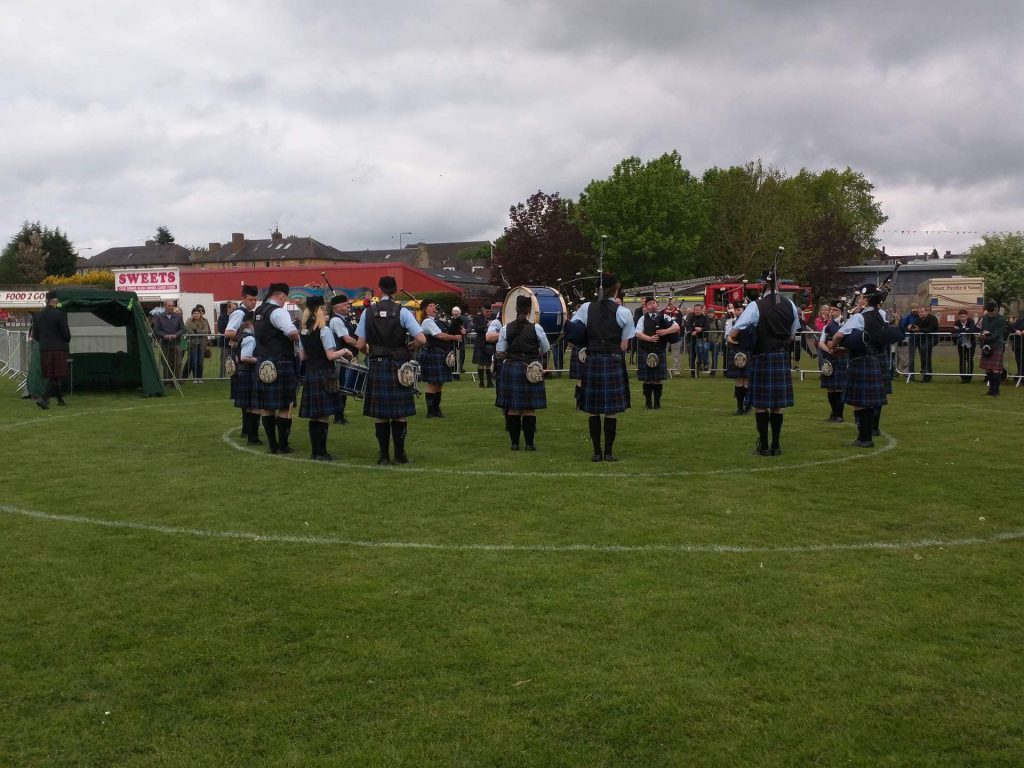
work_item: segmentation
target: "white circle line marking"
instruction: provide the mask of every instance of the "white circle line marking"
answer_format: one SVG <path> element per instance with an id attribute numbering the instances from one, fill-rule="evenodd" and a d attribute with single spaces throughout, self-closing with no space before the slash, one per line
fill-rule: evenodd
<path id="1" fill-rule="evenodd" d="M 258 543 L 293 544 L 375 549 L 467 552 L 554 553 L 672 553 L 695 554 L 795 554 L 857 551 L 900 551 L 930 548 L 973 546 L 1024 540 L 1024 530 L 1015 530 L 983 536 L 948 539 L 929 538 L 893 542 L 879 541 L 777 546 L 752 546 L 717 544 L 649 544 L 645 545 L 581 544 L 447 544 L 443 543 L 364 540 L 327 536 L 275 534 L 241 531 L 203 529 L 153 524 L 141 522 L 108 520 L 77 515 L 54 514 L 0 504 L 0 512 L 9 515 L 50 522 L 68 523 L 108 528 L 202 538 L 247 541 Z"/>

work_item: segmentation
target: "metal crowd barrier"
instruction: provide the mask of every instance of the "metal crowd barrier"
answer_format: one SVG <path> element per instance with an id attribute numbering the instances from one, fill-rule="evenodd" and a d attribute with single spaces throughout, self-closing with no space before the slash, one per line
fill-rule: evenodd
<path id="1" fill-rule="evenodd" d="M 27 331 L 16 331 L 0 327 L 0 376 L 10 379 L 23 388 L 27 382 L 29 362 L 29 344 Z"/>

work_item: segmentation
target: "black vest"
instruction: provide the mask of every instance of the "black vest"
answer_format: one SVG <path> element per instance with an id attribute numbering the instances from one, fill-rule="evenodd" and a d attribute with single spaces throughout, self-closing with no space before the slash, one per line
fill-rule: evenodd
<path id="1" fill-rule="evenodd" d="M 864 340 L 869 354 L 878 355 L 885 353 L 887 346 L 884 342 L 886 331 L 886 323 L 882 318 L 880 312 L 875 311 L 866 311 L 862 313 L 864 324 Z"/>
<path id="2" fill-rule="evenodd" d="M 587 324 L 587 347 L 588 353 L 609 353 L 621 351 L 621 342 L 622 330 L 617 322 L 616 315 L 618 306 L 612 299 L 606 299 L 599 301 L 593 301 L 589 304 Z"/>
<path id="3" fill-rule="evenodd" d="M 396 360 L 409 360 L 409 352 L 405 344 L 406 333 L 401 324 L 400 317 L 401 307 L 388 297 L 365 309 L 366 317 L 365 329 L 371 357 L 389 357 Z"/>
<path id="4" fill-rule="evenodd" d="M 647 313 L 641 316 L 640 321 L 642 325 L 642 332 L 649 336 L 654 335 L 657 330 L 664 329 L 670 327 L 673 321 L 660 312 L 653 321 Z M 638 348 L 645 353 L 650 352 L 659 352 L 665 349 L 667 337 L 662 335 L 657 342 L 651 342 L 638 340 Z"/>
<path id="5" fill-rule="evenodd" d="M 318 330 L 308 328 L 305 333 L 300 336 L 300 340 L 304 351 L 306 355 L 306 372 L 328 370 L 331 368 L 331 363 L 328 359 Z"/>
<path id="6" fill-rule="evenodd" d="M 354 332 L 350 324 L 348 317 L 337 313 L 332 313 L 331 318 L 339 318 L 344 326 L 345 330 L 344 335 L 350 336 L 354 336 Z M 347 343 L 340 337 L 336 334 L 333 334 L 335 339 L 335 344 L 338 349 L 347 349 L 355 354 L 357 351 L 357 346 Z"/>
<path id="7" fill-rule="evenodd" d="M 775 351 L 784 348 L 791 335 L 791 328 L 794 317 L 793 312 L 793 305 L 790 301 L 775 294 L 771 294 L 756 301 L 759 317 L 757 328 L 757 336 L 754 350 L 755 354 L 762 354 Z"/>
<path id="8" fill-rule="evenodd" d="M 270 317 L 273 311 L 280 308 L 275 305 L 265 301 L 256 310 L 254 321 L 254 334 L 256 338 L 256 356 L 261 358 L 278 360 L 294 358 L 294 345 L 292 339 L 271 324 Z"/>
<path id="9" fill-rule="evenodd" d="M 250 331 L 240 331 L 236 337 L 237 343 L 233 348 L 230 355 L 235 359 L 236 365 L 246 365 L 255 366 L 255 363 L 242 363 L 241 356 L 242 345 L 246 338 L 254 337 L 254 334 Z M 255 355 L 255 348 L 254 350 L 254 357 Z"/>
<path id="10" fill-rule="evenodd" d="M 515 321 L 506 325 L 507 356 L 512 359 L 529 362 L 538 358 L 540 354 L 540 344 L 533 324 L 528 322 L 521 322 Z"/>
<path id="11" fill-rule="evenodd" d="M 830 320 L 824 328 L 825 340 L 827 342 L 832 340 L 841 327 L 839 323 L 834 320 Z"/>
<path id="12" fill-rule="evenodd" d="M 433 349 L 441 349 L 446 351 L 452 348 L 452 342 L 438 339 L 435 335 L 426 335 L 427 342 L 426 347 Z M 440 332 L 445 334 L 449 333 L 447 325 L 440 320 L 436 315 L 433 319 Z"/>

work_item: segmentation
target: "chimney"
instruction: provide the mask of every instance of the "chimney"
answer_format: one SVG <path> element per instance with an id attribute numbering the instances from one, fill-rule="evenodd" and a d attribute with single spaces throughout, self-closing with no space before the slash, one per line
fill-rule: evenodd
<path id="1" fill-rule="evenodd" d="M 218 242 L 209 242 L 209 253 L 212 254 L 217 251 L 221 249 L 222 245 Z"/>
<path id="2" fill-rule="evenodd" d="M 275 227 L 275 230 L 271 234 L 272 242 L 279 242 L 283 240 L 283 236 L 279 229 Z"/>
<path id="3" fill-rule="evenodd" d="M 947 250 L 945 253 L 945 258 L 952 258 L 952 254 L 950 250 Z"/>
<path id="4" fill-rule="evenodd" d="M 232 233 L 231 250 L 232 255 L 237 255 L 245 246 L 245 238 L 243 233 Z"/>

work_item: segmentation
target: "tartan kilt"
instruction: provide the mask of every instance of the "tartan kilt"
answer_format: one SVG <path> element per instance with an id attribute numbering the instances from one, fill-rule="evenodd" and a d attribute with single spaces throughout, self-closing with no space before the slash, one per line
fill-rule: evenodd
<path id="1" fill-rule="evenodd" d="M 892 377 L 890 367 L 891 363 L 891 359 L 888 351 L 876 355 L 879 362 L 879 371 L 882 378 L 883 386 L 883 390 L 887 395 L 893 393 Z"/>
<path id="2" fill-rule="evenodd" d="M 732 344 L 726 344 L 724 352 L 725 362 L 725 376 L 728 378 L 737 379 L 749 377 L 752 357 L 752 352 L 748 350 L 743 350 Z M 745 351 L 748 357 L 748 362 L 746 367 L 742 368 L 737 368 L 733 362 L 735 354 L 740 351 Z"/>
<path id="3" fill-rule="evenodd" d="M 488 344 L 478 345 L 474 344 L 472 362 L 478 366 L 490 366 L 491 359 L 495 352 L 495 344 Z"/>
<path id="4" fill-rule="evenodd" d="M 420 378 L 424 382 L 432 384 L 441 384 L 453 381 L 452 370 L 444 363 L 449 350 L 438 348 L 424 347 L 420 352 L 419 361 L 421 367 Z"/>
<path id="5" fill-rule="evenodd" d="M 844 397 L 846 404 L 858 408 L 874 408 L 887 404 L 886 396 L 883 378 L 877 357 L 870 354 L 851 359 Z"/>
<path id="6" fill-rule="evenodd" d="M 263 410 L 281 410 L 289 408 L 294 402 L 297 390 L 297 378 L 293 358 L 289 357 L 275 362 L 278 372 L 277 380 L 270 384 L 265 383 L 259 379 L 258 375 L 254 374 L 253 399 L 253 408 Z M 257 367 L 261 363 L 267 358 L 259 357 Z"/>
<path id="7" fill-rule="evenodd" d="M 668 379 L 667 355 L 664 349 L 656 351 L 658 358 L 658 365 L 654 367 L 649 367 L 646 362 L 646 357 L 648 353 L 641 349 L 638 349 L 637 354 L 638 365 L 637 372 L 637 379 L 641 381 L 659 382 Z"/>
<path id="8" fill-rule="evenodd" d="M 753 355 L 748 363 L 749 375 L 747 402 L 753 408 L 767 409 L 786 408 L 794 405 L 794 397 L 791 372 L 787 352 L 783 349 L 775 351 Z"/>
<path id="9" fill-rule="evenodd" d="M 401 364 L 390 358 L 367 358 L 368 367 L 366 389 L 363 401 L 363 415 L 377 419 L 400 419 L 415 415 L 416 411 L 412 387 L 403 387 L 398 381 L 397 371 Z"/>
<path id="10" fill-rule="evenodd" d="M 231 378 L 231 396 L 235 406 L 244 409 L 255 409 L 254 385 L 257 377 L 255 364 L 240 364 L 237 369 L 236 375 Z"/>
<path id="11" fill-rule="evenodd" d="M 833 372 L 832 376 L 826 376 L 822 373 L 820 377 L 819 387 L 834 391 L 842 391 L 845 389 L 849 366 L 849 356 L 845 354 L 837 355 L 831 355 L 819 350 L 819 371 L 823 362 L 827 361 L 832 363 L 833 367 Z"/>
<path id="12" fill-rule="evenodd" d="M 49 350 L 40 352 L 40 356 L 41 374 L 44 379 L 61 379 L 68 375 L 67 353 L 63 350 Z"/>
<path id="13" fill-rule="evenodd" d="M 526 377 L 526 371 L 527 363 L 517 360 L 506 359 L 502 365 L 498 379 L 495 405 L 499 408 L 513 410 L 533 410 L 546 408 L 546 393 L 544 381 L 534 384 L 529 382 Z"/>
<path id="14" fill-rule="evenodd" d="M 630 394 L 624 359 L 622 353 L 588 353 L 587 360 L 582 372 L 581 383 L 580 410 L 590 414 L 617 414 L 630 408 Z"/>
<path id="15" fill-rule="evenodd" d="M 983 370 L 994 372 L 999 372 L 1003 371 L 1005 346 L 1001 344 L 999 345 L 992 345 L 992 353 L 987 357 L 981 356 L 979 366 Z"/>
<path id="16" fill-rule="evenodd" d="M 337 377 L 332 367 L 328 370 L 319 370 L 311 371 L 307 368 L 299 409 L 299 417 L 304 418 L 320 418 L 334 415 L 341 412 L 340 392 L 327 392 L 326 387 L 327 380 Z"/>
<path id="17" fill-rule="evenodd" d="M 567 353 L 569 356 L 569 379 L 581 379 L 584 365 L 579 359 L 579 348 L 574 345 L 569 345 Z"/>

